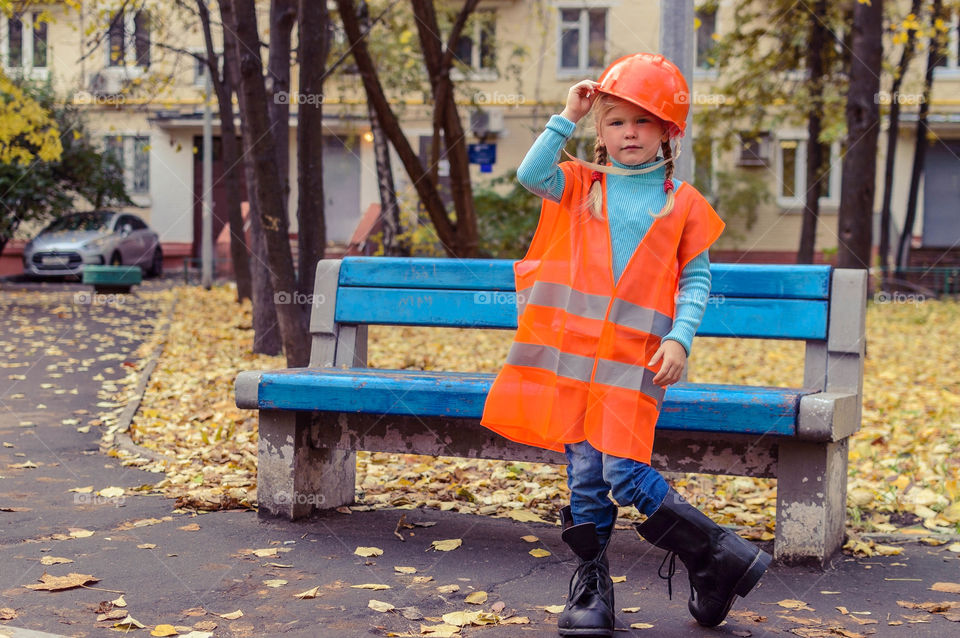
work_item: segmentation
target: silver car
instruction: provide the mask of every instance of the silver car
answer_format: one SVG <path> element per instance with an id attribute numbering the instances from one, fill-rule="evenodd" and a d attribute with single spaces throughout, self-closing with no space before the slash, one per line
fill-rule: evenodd
<path id="1" fill-rule="evenodd" d="M 162 262 L 163 258 L 158 236 L 137 215 L 101 210 L 66 215 L 54 221 L 26 245 L 23 255 L 24 263 L 24 273 L 31 276 L 60 276 L 81 274 L 84 266 L 89 264 L 106 265 L 138 265 L 149 276 L 159 276 L 162 272 Z"/>

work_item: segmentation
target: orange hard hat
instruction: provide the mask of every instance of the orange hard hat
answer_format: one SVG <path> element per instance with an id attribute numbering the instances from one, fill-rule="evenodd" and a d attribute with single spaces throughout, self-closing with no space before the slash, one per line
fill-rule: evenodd
<path id="1" fill-rule="evenodd" d="M 662 55 L 647 53 L 637 53 L 620 58 L 608 66 L 599 79 L 599 91 L 624 99 L 646 110 L 668 123 L 670 137 L 680 136 L 684 134 L 689 106 L 689 92 L 687 83 L 678 67 Z"/>

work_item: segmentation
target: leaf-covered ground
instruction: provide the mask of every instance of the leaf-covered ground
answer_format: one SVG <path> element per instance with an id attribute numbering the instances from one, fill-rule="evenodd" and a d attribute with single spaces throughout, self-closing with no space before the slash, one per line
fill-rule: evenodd
<path id="1" fill-rule="evenodd" d="M 889 532 L 910 528 L 913 533 L 960 532 L 960 455 L 952 453 L 960 444 L 960 303 L 928 300 L 921 303 L 870 304 L 867 315 L 868 351 L 865 368 L 863 427 L 851 442 L 848 499 L 850 532 Z M 155 487 L 186 506 L 207 509 L 255 505 L 256 414 L 234 406 L 233 383 L 238 371 L 284 367 L 282 358 L 251 355 L 250 306 L 236 306 L 231 288 L 223 287 L 207 291 L 193 286 L 170 292 L 177 304 L 160 359 L 130 430 L 135 442 L 162 455 L 150 460 L 115 451 L 128 463 L 167 473 Z M 360 453 L 358 459 L 357 490 L 366 506 L 424 506 L 490 515 L 518 515 L 520 508 L 550 521 L 567 498 L 565 469 L 561 466 L 420 456 Z M 495 372 L 504 360 L 512 332 L 371 326 L 369 360 L 374 367 Z M 750 341 L 698 338 L 693 346 L 690 381 L 802 386 L 804 346 L 801 342 Z M 670 476 L 675 485 L 722 523 L 746 526 L 745 535 L 771 539 L 775 517 L 775 480 L 688 474 Z M 632 509 L 621 508 L 623 518 L 636 517 Z"/>

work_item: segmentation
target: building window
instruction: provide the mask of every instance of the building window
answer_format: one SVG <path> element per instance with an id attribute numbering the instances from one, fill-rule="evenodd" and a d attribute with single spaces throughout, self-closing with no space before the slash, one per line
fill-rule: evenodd
<path id="1" fill-rule="evenodd" d="M 791 209 L 802 209 L 805 204 L 806 168 L 808 142 L 804 135 L 779 137 L 775 145 L 775 162 L 777 181 L 777 202 L 781 207 Z M 839 185 L 841 174 L 840 149 L 839 142 L 831 145 L 821 144 L 822 161 L 827 165 L 823 167 L 823 176 L 820 182 L 820 205 L 831 207 L 839 205 Z"/>
<path id="2" fill-rule="evenodd" d="M 583 73 L 603 69 L 606 54 L 607 8 L 560 8 L 560 18 L 559 41 L 560 46 L 559 69 L 562 73 Z"/>
<path id="3" fill-rule="evenodd" d="M 8 17 L 3 32 L 5 39 L 3 53 L 4 66 L 8 69 L 19 73 L 28 72 L 36 69 L 45 72 L 48 64 L 47 35 L 48 30 L 47 22 L 39 12 L 21 14 L 15 14 Z"/>
<path id="4" fill-rule="evenodd" d="M 496 15 L 494 11 L 478 11 L 471 17 L 459 39 L 454 53 L 457 61 L 475 71 L 495 71 L 496 67 L 495 49 Z"/>
<path id="5" fill-rule="evenodd" d="M 696 42 L 696 70 L 709 70 L 714 68 L 715 62 L 713 55 L 716 44 L 716 27 L 717 7 L 716 3 L 705 3 L 695 12 Z"/>
<path id="6" fill-rule="evenodd" d="M 125 186 L 129 194 L 145 194 L 149 192 L 150 185 L 149 176 L 149 153 L 150 149 L 149 136 L 121 135 L 109 135 L 104 138 L 105 152 L 112 153 L 124 170 Z"/>
<path id="7" fill-rule="evenodd" d="M 108 29 L 107 44 L 108 42 L 107 62 L 108 66 L 121 67 L 129 65 L 147 68 L 150 64 L 150 43 L 151 43 L 149 14 L 143 10 L 132 14 L 128 12 L 120 11 L 114 17 Z"/>
<path id="8" fill-rule="evenodd" d="M 203 88 L 205 82 L 205 77 L 208 66 L 206 62 L 195 57 L 191 56 L 193 63 L 193 85 Z M 214 52 L 217 56 L 218 70 L 218 74 L 222 79 L 222 72 L 224 59 L 221 51 Z M 206 49 L 195 49 L 192 51 L 206 60 L 207 54 Z"/>

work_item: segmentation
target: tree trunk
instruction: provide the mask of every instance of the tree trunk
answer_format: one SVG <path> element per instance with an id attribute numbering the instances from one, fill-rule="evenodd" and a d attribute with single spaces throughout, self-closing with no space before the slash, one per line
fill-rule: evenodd
<path id="1" fill-rule="evenodd" d="M 889 276 L 891 207 L 896 152 L 898 139 L 900 107 L 898 97 L 900 88 L 908 66 L 914 54 L 916 39 L 914 30 L 910 29 L 907 33 L 907 39 L 898 65 L 895 70 L 892 85 L 887 137 L 887 142 L 880 226 L 879 256 L 881 269 L 881 289 L 886 290 Z M 911 10 L 913 16 L 918 16 L 921 10 L 922 0 L 913 0 Z"/>
<path id="2" fill-rule="evenodd" d="M 234 30 L 236 34 L 240 79 L 238 93 L 243 95 L 241 106 L 246 128 L 250 133 L 256 186 L 256 198 L 267 247 L 271 280 L 275 294 L 278 320 L 288 367 L 301 367 L 307 365 L 309 357 L 309 337 L 307 321 L 295 301 L 296 283 L 293 262 L 290 250 L 288 224 L 283 203 L 283 188 L 276 166 L 277 150 L 270 129 L 270 121 L 262 72 L 262 63 L 254 0 L 234 0 Z"/>
<path id="3" fill-rule="evenodd" d="M 217 100 L 221 134 L 221 160 L 224 167 L 223 179 L 226 187 L 226 204 L 230 230 L 230 250 L 237 287 L 237 300 L 252 299 L 249 257 L 242 215 L 240 185 L 238 175 L 240 154 L 238 149 L 236 129 L 234 124 L 232 98 L 233 88 L 229 65 L 225 61 L 222 67 L 222 76 L 219 75 L 218 57 L 215 51 L 210 22 L 210 16 L 206 0 L 195 0 L 202 25 L 207 55 L 207 63 Z"/>
<path id="4" fill-rule="evenodd" d="M 847 98 L 846 117 L 848 128 L 848 147 L 843 161 L 841 197 L 838 225 L 839 248 L 838 253 L 838 267 L 868 269 L 871 264 L 872 232 L 877 143 L 879 127 L 879 108 L 877 101 L 882 60 L 883 0 L 873 0 L 869 5 L 857 3 L 854 12 L 852 52 L 849 89 Z"/>
<path id="5" fill-rule="evenodd" d="M 810 94 L 810 108 L 808 112 L 808 133 L 806 163 L 805 201 L 797 263 L 813 264 L 816 239 L 816 230 L 819 218 L 819 202 L 821 191 L 823 155 L 819 139 L 821 133 L 823 97 L 823 63 L 822 52 L 826 41 L 827 29 L 822 17 L 826 15 L 826 0 L 818 0 L 810 10 L 810 35 L 806 58 L 806 64 Z"/>
<path id="6" fill-rule="evenodd" d="M 256 193 L 257 185 L 253 160 L 253 137 L 247 125 L 247 120 L 243 115 L 244 94 L 237 89 L 237 96 L 241 117 L 243 152 L 243 169 L 245 173 L 251 239 L 250 248 L 252 259 L 250 263 L 253 336 L 253 352 L 258 354 L 276 355 L 282 353 L 282 342 L 274 297 L 273 285 L 271 281 L 265 242 L 261 225 Z M 239 79 L 238 45 L 234 30 L 233 0 L 220 0 L 220 5 L 224 44 L 224 67 L 229 69 L 230 78 Z"/>
<path id="7" fill-rule="evenodd" d="M 430 167 L 438 166 L 440 140 L 439 131 L 442 126 L 445 143 L 445 154 L 450 166 L 450 186 L 456 212 L 456 255 L 462 257 L 475 257 L 478 243 L 476 220 L 473 203 L 466 138 L 457 108 L 450 71 L 456 46 L 467 20 L 476 7 L 479 0 L 466 0 L 451 29 L 446 46 L 440 38 L 440 31 L 433 0 L 413 0 L 413 10 L 434 98 L 434 128 Z"/>
<path id="8" fill-rule="evenodd" d="M 389 148 L 389 143 L 380 124 L 375 110 L 368 100 L 368 116 L 370 121 L 377 172 L 379 193 L 381 202 L 380 217 L 382 221 L 383 235 L 383 251 L 385 255 L 402 256 L 410 256 L 410 249 L 406 242 L 401 240 L 399 236 L 402 232 L 402 225 L 399 206 L 396 195 Z M 365 33 L 369 31 L 372 25 L 367 12 L 363 11 L 359 21 Z"/>
<path id="9" fill-rule="evenodd" d="M 277 157 L 276 167 L 282 188 L 282 196 L 284 215 L 289 219 L 287 212 L 290 192 L 289 179 L 289 120 L 291 100 L 296 99 L 290 92 L 292 30 L 297 18 L 297 0 L 271 0 L 270 11 L 269 53 L 268 58 L 266 88 L 267 103 L 270 120 L 270 135 L 274 139 Z"/>
<path id="10" fill-rule="evenodd" d="M 905 276 L 903 270 L 908 264 L 908 251 L 915 221 L 920 181 L 923 176 L 929 131 L 928 118 L 930 94 L 933 81 L 934 69 L 940 53 L 941 44 L 938 32 L 935 31 L 929 42 L 927 62 L 924 79 L 923 96 L 919 107 L 913 163 L 904 226 L 897 246 L 897 278 L 901 279 Z M 944 19 L 943 13 L 942 0 L 933 0 L 931 11 L 931 28 L 936 28 L 937 21 Z"/>
<path id="11" fill-rule="evenodd" d="M 362 33 L 353 0 L 337 0 L 337 7 L 370 104 L 376 112 L 381 127 L 395 149 L 435 228 L 438 238 L 449 256 L 456 256 L 458 248 L 456 230 L 448 218 L 444 204 L 438 192 L 405 135 L 396 116 L 393 112 L 378 78 L 376 68 L 365 43 L 366 31 Z"/>
<path id="12" fill-rule="evenodd" d="M 305 302 L 303 306 L 309 313 L 310 296 L 313 292 L 317 262 L 324 257 L 326 244 L 324 184 L 323 186 L 323 83 L 329 49 L 329 16 L 326 3 L 313 0 L 300 0 L 299 11 L 298 52 L 299 90 L 304 99 L 299 100 L 297 138 L 298 183 L 298 288 Z"/>

